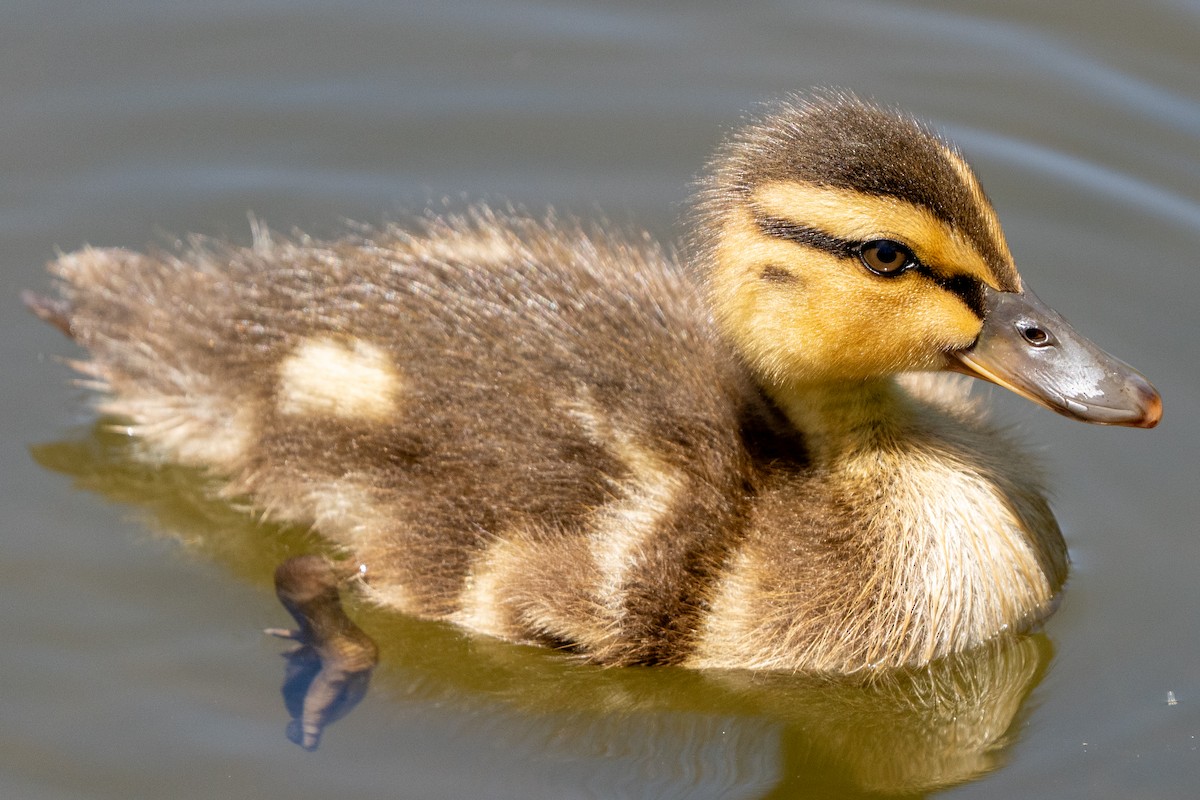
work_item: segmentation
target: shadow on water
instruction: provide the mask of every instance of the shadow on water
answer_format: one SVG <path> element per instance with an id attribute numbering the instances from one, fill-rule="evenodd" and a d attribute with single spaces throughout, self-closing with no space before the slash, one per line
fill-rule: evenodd
<path id="1" fill-rule="evenodd" d="M 542 749 L 624 764 L 623 778 L 642 787 L 661 779 L 676 787 L 687 782 L 761 788 L 761 798 L 916 796 L 981 777 L 1001 765 L 1018 729 L 1023 704 L 1044 673 L 1053 652 L 1044 634 L 1007 637 L 973 652 L 941 661 L 932 667 L 850 679 L 747 671 L 698 671 L 667 667 L 603 669 L 562 654 L 471 635 L 449 625 L 418 620 L 358 602 L 348 593 L 349 630 L 371 632 L 355 646 L 378 651 L 377 690 L 434 699 L 451 712 L 477 717 L 496 709 L 529 720 Z M 101 421 L 71 439 L 34 446 L 32 456 L 45 468 L 71 476 L 77 486 L 145 511 L 151 528 L 177 538 L 191 553 L 217 562 L 247 581 L 263 584 L 282 561 L 315 552 L 336 562 L 338 555 L 312 532 L 262 523 L 235 503 L 213 500 L 203 475 L 181 467 L 146 463 L 136 458 L 135 444 L 109 421 Z M 290 716 L 289 739 L 315 747 L 323 725 L 339 718 L 363 697 L 370 674 L 342 674 L 321 687 L 325 702 L 342 690 L 344 703 L 329 710 L 306 740 L 299 720 L 321 667 L 319 656 L 301 637 L 288 662 L 284 693 Z M 316 606 L 340 615 L 336 592 Z M 290 608 L 303 632 L 307 612 Z"/>

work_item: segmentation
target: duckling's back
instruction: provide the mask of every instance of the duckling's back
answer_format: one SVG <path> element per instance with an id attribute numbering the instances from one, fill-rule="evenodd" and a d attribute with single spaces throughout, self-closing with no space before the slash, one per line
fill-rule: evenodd
<path id="1" fill-rule="evenodd" d="M 244 496 L 273 518 L 313 525 L 364 564 L 370 590 L 382 603 L 504 637 L 573 647 L 608 663 L 680 661 L 688 649 L 705 593 L 740 531 L 749 464 L 740 433 L 756 398 L 741 370 L 712 333 L 706 311 L 672 258 L 651 244 L 589 233 L 574 225 L 483 211 L 429 223 L 416 235 L 393 229 L 333 243 L 278 239 L 261 230 L 247 249 L 198 242 L 180 254 L 85 249 L 56 261 L 62 300 L 33 300 L 34 310 L 65 328 L 93 357 L 74 365 L 107 392 L 101 410 L 128 420 L 150 454 L 209 469 L 228 480 L 222 491 Z"/>

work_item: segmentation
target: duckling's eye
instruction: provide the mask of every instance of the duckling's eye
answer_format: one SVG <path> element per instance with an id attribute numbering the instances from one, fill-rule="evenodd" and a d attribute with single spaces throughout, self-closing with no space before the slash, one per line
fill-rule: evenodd
<path id="1" fill-rule="evenodd" d="M 898 242 L 886 239 L 879 239 L 866 242 L 859 247 L 859 255 L 862 262 L 871 272 L 884 276 L 895 276 L 917 264 L 917 259 L 909 248 Z"/>

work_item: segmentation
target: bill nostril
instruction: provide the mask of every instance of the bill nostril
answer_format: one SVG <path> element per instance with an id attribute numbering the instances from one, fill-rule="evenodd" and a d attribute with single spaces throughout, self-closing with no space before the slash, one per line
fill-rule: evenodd
<path id="1" fill-rule="evenodd" d="M 1051 338 L 1049 333 L 1045 330 L 1035 325 L 1024 325 L 1019 327 L 1020 332 L 1023 338 L 1030 344 L 1037 347 L 1045 346 L 1051 343 Z"/>

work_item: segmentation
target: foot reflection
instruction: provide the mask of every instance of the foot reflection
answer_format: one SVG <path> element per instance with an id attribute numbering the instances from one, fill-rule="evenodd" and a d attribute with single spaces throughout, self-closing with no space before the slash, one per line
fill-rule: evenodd
<path id="1" fill-rule="evenodd" d="M 373 640 L 347 617 L 342 608 L 338 588 L 338 575 L 322 556 L 307 555 L 288 559 L 275 572 L 276 593 L 280 601 L 297 622 L 296 630 L 274 628 L 264 631 L 269 634 L 298 642 L 297 646 L 284 653 L 287 663 L 282 691 L 291 720 L 287 727 L 287 737 L 308 751 L 316 750 L 325 727 L 344 716 L 362 700 L 367 691 L 371 674 L 378 661 L 378 650 Z"/>

